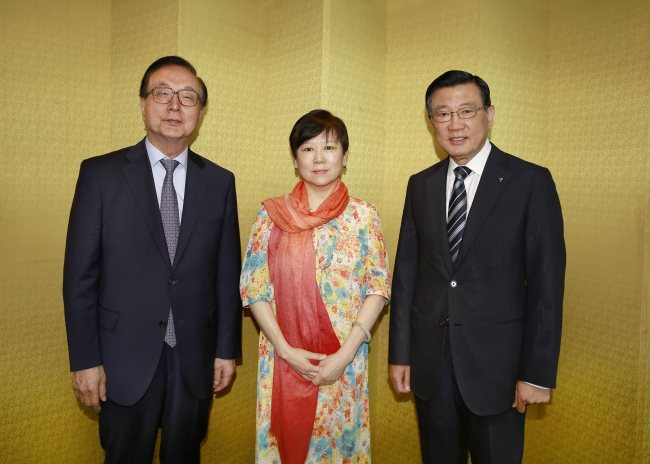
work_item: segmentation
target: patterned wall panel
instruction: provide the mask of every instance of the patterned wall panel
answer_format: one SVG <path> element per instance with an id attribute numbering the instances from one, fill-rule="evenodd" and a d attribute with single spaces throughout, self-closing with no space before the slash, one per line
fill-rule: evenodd
<path id="1" fill-rule="evenodd" d="M 323 2 L 318 0 L 276 0 L 271 3 L 268 15 L 267 40 L 265 50 L 265 98 L 261 104 L 260 122 L 263 126 L 265 137 L 259 155 L 263 161 L 263 170 L 256 172 L 256 182 L 250 184 L 253 189 L 257 183 L 261 188 L 256 191 L 255 206 L 248 211 L 249 225 L 246 235 L 262 200 L 270 196 L 277 196 L 291 191 L 299 179 L 294 172 L 292 159 L 288 141 L 290 132 L 297 119 L 304 114 L 321 106 L 321 90 L 323 35 Z"/>
<path id="2" fill-rule="evenodd" d="M 549 5 L 547 0 L 533 0 L 525 2 L 509 0 L 488 0 L 483 3 L 481 28 L 482 34 L 480 63 L 481 75 L 490 86 L 495 113 L 494 126 L 489 138 L 502 149 L 526 160 L 547 166 L 550 160 L 547 154 L 548 134 L 546 128 L 548 113 L 549 37 Z"/>
<path id="3" fill-rule="evenodd" d="M 641 462 L 637 454 L 637 422 L 639 368 L 645 360 L 640 355 L 644 242 L 648 164 L 650 85 L 647 75 L 650 68 L 650 8 L 646 1 L 625 1 L 625 7 L 604 1 L 588 2 L 550 1 L 549 110 L 547 164 L 552 169 L 563 205 L 568 256 L 563 342 L 557 388 L 550 406 L 540 408 L 539 414 L 548 416 L 549 421 L 528 421 L 531 434 L 527 455 L 531 462 L 585 462 L 622 463 Z"/>
<path id="4" fill-rule="evenodd" d="M 3 183 L 0 198 L 0 277 L 3 283 L 0 293 L 0 373 L 0 463 L 98 462 L 103 454 L 98 447 L 78 446 L 78 442 L 97 443 L 97 415 L 86 415 L 78 405 L 71 388 L 61 294 L 62 263 L 67 221 L 80 161 L 91 154 L 106 152 L 110 147 L 110 22 L 111 12 L 110 1 L 11 0 L 0 2 L 0 80 L 5 106 L 0 117 L 0 158 L 3 164 Z"/>
<path id="5" fill-rule="evenodd" d="M 377 206 L 381 215 L 384 188 L 382 181 L 384 148 L 385 74 L 386 40 L 386 10 L 384 0 L 362 0 L 354 2 L 335 0 L 332 4 L 330 20 L 330 48 L 329 69 L 325 70 L 329 84 L 327 109 L 343 119 L 347 126 L 350 139 L 348 166 L 343 179 L 352 195 Z"/>

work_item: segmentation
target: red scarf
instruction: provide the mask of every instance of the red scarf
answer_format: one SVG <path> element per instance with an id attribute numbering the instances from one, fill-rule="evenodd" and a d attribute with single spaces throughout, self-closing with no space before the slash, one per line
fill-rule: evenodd
<path id="1" fill-rule="evenodd" d="M 313 229 L 339 216 L 350 202 L 347 187 L 339 179 L 334 190 L 315 212 L 310 212 L 307 193 L 302 179 L 289 195 L 267 199 L 263 203 L 274 225 L 269 241 L 268 256 L 270 279 L 275 288 L 276 317 L 280 328 L 286 340 L 292 347 L 327 355 L 334 353 L 341 347 L 332 326 L 316 280 L 316 253 L 313 241 Z M 286 362 L 275 355 L 274 366 L 270 430 L 276 437 L 282 464 L 304 464 L 307 456 L 317 408 L 318 388 L 303 378 Z M 315 366 L 320 361 L 312 360 Z"/>

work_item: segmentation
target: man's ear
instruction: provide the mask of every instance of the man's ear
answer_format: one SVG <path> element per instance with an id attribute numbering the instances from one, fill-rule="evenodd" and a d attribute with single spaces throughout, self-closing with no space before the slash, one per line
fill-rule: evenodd
<path id="1" fill-rule="evenodd" d="M 495 112 L 495 108 L 492 104 L 488 109 L 487 112 L 488 126 L 488 130 L 492 130 L 493 123 L 493 119 Z"/>
<path id="2" fill-rule="evenodd" d="M 146 99 L 144 98 L 140 98 L 140 103 L 142 115 L 142 119 L 144 122 L 145 118 L 145 107 Z"/>

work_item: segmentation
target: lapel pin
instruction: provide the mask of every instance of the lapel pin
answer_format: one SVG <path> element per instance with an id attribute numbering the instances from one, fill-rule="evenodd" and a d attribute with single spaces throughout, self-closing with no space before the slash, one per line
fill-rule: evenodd
<path id="1" fill-rule="evenodd" d="M 499 178 L 500 183 L 503 179 L 504 178 Z"/>

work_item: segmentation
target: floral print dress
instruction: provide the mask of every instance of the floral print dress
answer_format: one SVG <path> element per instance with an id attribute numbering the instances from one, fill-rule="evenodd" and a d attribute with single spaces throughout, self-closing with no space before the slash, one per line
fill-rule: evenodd
<path id="1" fill-rule="evenodd" d="M 389 300 L 389 270 L 380 221 L 375 207 L 357 199 L 351 198 L 349 204 L 341 215 L 314 230 L 314 245 L 316 249 L 316 279 L 335 333 L 342 345 L 345 341 L 365 297 L 370 294 L 378 294 Z M 317 411 L 306 463 L 370 463 L 370 432 L 368 394 L 368 344 L 361 344 L 352 363 L 347 366 L 339 380 L 332 385 L 319 387 Z M 240 286 L 243 305 L 247 306 L 256 301 L 268 301 L 275 312 L 274 290 L 269 278 L 267 251 L 269 238 L 274 225 L 262 205 L 253 225 L 241 275 Z M 275 437 L 269 432 L 273 381 L 274 349 L 264 334 L 260 333 L 258 364 L 257 401 L 256 464 L 281 463 Z"/>

